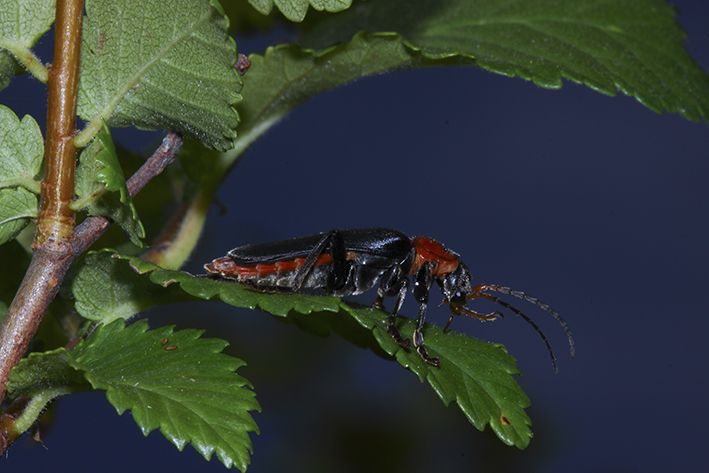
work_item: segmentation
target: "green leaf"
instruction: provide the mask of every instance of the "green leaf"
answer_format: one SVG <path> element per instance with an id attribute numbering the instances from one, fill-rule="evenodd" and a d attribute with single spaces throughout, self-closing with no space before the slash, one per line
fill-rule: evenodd
<path id="1" fill-rule="evenodd" d="M 38 217 L 38 200 L 36 195 L 23 188 L 5 189 L 0 190 L 0 245 L 15 238 L 26 225 L 34 218 Z"/>
<path id="2" fill-rule="evenodd" d="M 227 34 L 228 22 L 217 2 L 169 0 L 91 0 L 86 2 L 87 15 L 84 24 L 78 113 L 82 118 L 93 121 L 78 138 L 79 143 L 87 143 L 102 125 L 100 120 L 106 120 L 109 126 L 135 126 L 141 129 L 175 129 L 213 148 L 226 149 L 231 148 L 238 117 L 232 106 L 240 100 L 241 83 L 233 68 L 237 58 L 235 44 Z"/>
<path id="3" fill-rule="evenodd" d="M 511 375 L 520 374 L 513 357 L 509 355 L 503 345 L 486 342 L 430 324 L 424 325 L 425 341 L 428 353 L 433 357 L 438 357 L 441 363 L 439 368 L 432 367 L 422 360 L 414 349 L 402 348 L 393 341 L 387 330 L 387 313 L 372 309 L 355 309 L 343 303 L 342 308 L 348 312 L 363 326 L 373 331 L 375 337 L 383 349 L 392 356 L 404 367 L 416 373 L 421 381 L 427 380 L 446 405 L 455 400 L 472 425 L 482 431 L 489 422 L 493 430 L 504 443 L 523 449 L 529 444 L 532 434 L 529 428 L 531 421 L 523 409 L 530 406 L 530 401 Z M 404 318 L 396 324 L 404 338 L 412 339 L 416 322 L 412 319 Z"/>
<path id="4" fill-rule="evenodd" d="M 119 318 L 126 319 L 151 307 L 158 305 L 180 302 L 194 299 L 175 287 L 163 288 L 152 283 L 147 275 L 140 276 L 124 261 L 114 258 L 115 250 L 104 250 L 89 254 L 79 263 L 76 277 L 71 281 L 76 311 L 85 318 L 107 324 Z"/>
<path id="5" fill-rule="evenodd" d="M 117 156 L 113 141 L 109 133 L 102 132 L 98 134 L 95 140 L 81 152 L 80 161 L 77 171 L 76 186 L 76 192 L 79 198 L 91 198 L 87 209 L 91 215 L 100 215 L 108 217 L 120 225 L 129 236 L 135 245 L 142 247 L 141 239 L 145 238 L 145 231 L 127 188 L 124 175 Z"/>
<path id="6" fill-rule="evenodd" d="M 86 380 L 82 372 L 74 369 L 71 365 L 70 355 L 64 347 L 42 353 L 31 353 L 28 357 L 23 359 L 12 369 L 7 386 L 8 395 L 13 398 L 22 396 L 47 398 L 47 402 L 58 396 L 92 389 L 90 384 Z"/>
<path id="7" fill-rule="evenodd" d="M 137 258 L 121 257 L 130 260 L 136 271 L 149 272 L 151 281 L 162 286 L 179 283 L 182 289 L 193 296 L 205 299 L 218 298 L 232 306 L 252 308 L 259 307 L 265 311 L 281 317 L 296 318 L 296 324 L 306 319 L 294 313 L 317 315 L 323 311 L 347 313 L 362 327 L 373 332 L 375 340 L 385 352 L 396 358 L 401 365 L 417 374 L 422 381 L 426 379 L 446 405 L 455 400 L 472 425 L 481 430 L 489 423 L 500 439 L 507 444 L 525 448 L 531 439 L 530 421 L 524 410 L 531 403 L 511 375 L 519 374 L 514 358 L 508 354 L 502 345 L 483 342 L 468 336 L 451 332 L 444 332 L 442 328 L 429 324 L 424 329 L 427 349 L 432 356 L 437 356 L 441 361 L 441 368 L 433 368 L 421 359 L 414 349 L 399 347 L 387 332 L 387 313 L 369 308 L 355 308 L 335 297 L 314 296 L 302 294 L 277 294 L 258 292 L 238 283 L 200 278 L 177 271 L 162 270 Z M 331 328 L 342 335 L 345 325 L 327 326 L 327 319 L 320 318 L 316 324 L 308 325 L 309 331 L 326 335 Z M 398 325 L 403 336 L 412 338 L 415 320 L 403 319 Z M 367 345 L 356 332 L 352 337 L 359 345 Z"/>
<path id="8" fill-rule="evenodd" d="M 18 418 L 13 419 L 11 428 L 18 436 L 35 424 L 38 418 L 52 400 L 60 396 L 93 389 L 86 380 L 82 372 L 71 367 L 69 353 L 62 347 L 52 351 L 41 353 L 31 353 L 28 357 L 23 359 L 12 369 L 7 386 L 9 397 L 14 398 L 25 396 L 29 399 Z"/>
<path id="9" fill-rule="evenodd" d="M 306 15 L 309 5 L 319 11 L 325 10 L 329 12 L 338 12 L 346 9 L 351 6 L 352 0 L 248 0 L 254 8 L 263 14 L 269 14 L 275 4 L 285 17 L 292 21 L 301 22 Z"/>
<path id="10" fill-rule="evenodd" d="M 245 363 L 220 353 L 227 344 L 224 340 L 199 338 L 202 332 L 195 330 L 173 331 L 173 326 L 147 331 L 146 321 L 140 321 L 128 327 L 119 319 L 110 324 L 99 326 L 86 340 L 79 343 L 71 353 L 73 367 L 86 372 L 86 377 L 95 389 L 106 389 L 108 399 L 120 415 L 129 409 L 145 436 L 157 428 L 181 451 L 189 441 L 208 461 L 215 450 L 220 461 L 227 467 L 234 465 L 242 471 L 248 466 L 251 443 L 247 432 L 259 432 L 249 412 L 260 409 L 248 382 L 234 372 Z"/>
<path id="11" fill-rule="evenodd" d="M 38 200 L 36 194 L 40 193 L 40 181 L 36 179 L 41 170 L 43 155 L 43 139 L 38 125 L 32 117 L 27 115 L 20 121 L 11 109 L 0 104 L 0 245 L 15 238 L 20 231 L 34 218 L 38 216 Z"/>
<path id="12" fill-rule="evenodd" d="M 21 186 L 39 195 L 40 190 L 40 182 L 37 177 L 41 170 L 44 151 L 43 138 L 38 124 L 31 116 L 27 115 L 20 121 L 13 111 L 6 106 L 0 105 L 0 188 Z"/>
<path id="13" fill-rule="evenodd" d="M 706 119 L 709 109 L 709 77 L 693 60 L 684 47 L 685 34 L 674 19 L 674 9 L 663 0 L 620 0 L 610 3 L 605 0 L 578 0 L 571 2 L 548 0 L 479 1 L 445 0 L 433 4 L 422 0 L 379 0 L 366 4 L 369 8 L 355 8 L 321 22 L 307 35 L 302 44 L 307 47 L 321 48 L 348 39 L 361 29 L 370 32 L 392 31 L 401 35 L 405 44 L 429 57 L 446 57 L 462 55 L 476 60 L 481 67 L 508 76 L 517 75 L 546 88 L 560 88 L 563 77 L 609 95 L 615 95 L 617 90 L 636 98 L 650 109 L 661 113 L 664 108 L 693 120 Z"/>
<path id="14" fill-rule="evenodd" d="M 0 91 L 8 85 L 12 76 L 25 71 L 17 62 L 18 57 L 27 67 L 32 67 L 28 62 L 37 61 L 29 50 L 50 27 L 54 20 L 55 0 L 3 0 L 0 4 Z"/>

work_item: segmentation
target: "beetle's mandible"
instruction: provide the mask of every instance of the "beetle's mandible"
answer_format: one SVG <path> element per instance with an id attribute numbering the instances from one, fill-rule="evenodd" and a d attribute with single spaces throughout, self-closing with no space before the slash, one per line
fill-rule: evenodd
<path id="1" fill-rule="evenodd" d="M 493 291 L 510 295 L 531 302 L 551 314 L 564 329 L 569 340 L 572 357 L 575 349 L 572 334 L 565 321 L 546 304 L 524 293 L 506 287 L 487 284 L 472 286 L 470 272 L 459 256 L 434 239 L 426 237 L 411 238 L 396 230 L 378 228 L 337 230 L 279 241 L 242 246 L 229 251 L 226 257 L 219 258 L 204 266 L 210 274 L 249 285 L 260 290 L 296 292 L 306 288 L 324 289 L 328 295 L 343 296 L 360 294 L 372 288 L 380 280 L 374 307 L 384 310 L 384 297 L 397 296 L 388 319 L 388 332 L 397 344 L 408 348 L 412 342 L 403 338 L 396 327 L 396 321 L 410 284 L 415 298 L 419 305 L 419 312 L 413 338 L 413 344 L 422 359 L 434 366 L 440 366 L 440 361 L 426 353 L 423 332 L 430 290 L 434 282 L 440 287 L 451 314 L 446 325 L 447 330 L 454 316 L 464 314 L 486 322 L 502 316 L 500 312 L 481 314 L 465 306 L 467 301 L 478 298 L 487 299 L 511 310 L 533 326 L 547 345 L 555 372 L 557 368 L 556 360 L 548 340 L 539 327 L 522 312 L 489 292 Z"/>

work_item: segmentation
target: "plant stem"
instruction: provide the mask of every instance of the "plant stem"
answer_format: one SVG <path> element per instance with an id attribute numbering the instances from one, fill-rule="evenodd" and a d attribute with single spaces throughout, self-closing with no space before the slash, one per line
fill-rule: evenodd
<path id="1" fill-rule="evenodd" d="M 79 72 L 83 0 L 58 0 L 56 9 L 54 62 L 47 81 L 48 89 L 47 139 L 45 149 L 45 178 L 42 183 L 40 214 L 34 244 L 35 252 L 27 272 L 0 328 L 0 399 L 4 398 L 10 371 L 19 361 L 26 351 L 49 304 L 56 294 L 66 271 L 74 257 L 70 243 L 74 234 L 74 212 L 68 207 L 74 196 L 74 181 L 76 148 L 73 143 Z"/>
<path id="2" fill-rule="evenodd" d="M 54 61 L 48 79 L 48 89 L 47 136 L 45 150 L 45 177 L 42 183 L 42 195 L 39 221 L 35 238 L 35 246 L 40 246 L 50 239 L 71 240 L 74 232 L 74 212 L 68 207 L 75 195 L 74 184 L 76 148 L 72 140 L 75 132 L 76 105 L 79 77 L 83 0 L 58 0 L 56 11 Z"/>

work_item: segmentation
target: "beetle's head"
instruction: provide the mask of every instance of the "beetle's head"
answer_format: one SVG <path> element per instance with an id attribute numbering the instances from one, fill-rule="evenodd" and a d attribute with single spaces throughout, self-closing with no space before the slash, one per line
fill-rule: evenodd
<path id="1" fill-rule="evenodd" d="M 441 286 L 444 297 L 443 303 L 449 305 L 451 315 L 444 329 L 448 328 L 455 315 L 467 315 L 483 321 L 491 321 L 503 316 L 501 312 L 497 311 L 486 314 L 477 312 L 467 307 L 466 303 L 470 300 L 480 298 L 488 300 L 507 308 L 531 324 L 540 335 L 546 344 L 550 354 L 554 370 L 557 371 L 556 359 L 554 355 L 550 344 L 547 338 L 536 323 L 515 307 L 486 291 L 493 291 L 511 295 L 518 298 L 531 302 L 552 315 L 566 332 L 570 345 L 571 355 L 574 356 L 575 348 L 573 337 L 566 323 L 559 314 L 546 304 L 522 292 L 513 290 L 507 287 L 485 284 L 472 286 L 470 272 L 465 264 L 459 261 L 457 268 L 446 275 L 441 281 Z"/>
<path id="2" fill-rule="evenodd" d="M 444 302 L 448 304 L 452 303 L 462 303 L 464 306 L 468 296 L 473 290 L 471 284 L 471 275 L 466 265 L 462 262 L 458 261 L 457 269 L 447 274 L 442 280 L 442 291 L 445 298 Z"/>
<path id="3" fill-rule="evenodd" d="M 496 311 L 489 314 L 482 314 L 470 309 L 466 305 L 467 301 L 476 298 L 481 297 L 481 289 L 484 290 L 484 286 L 477 286 L 473 287 L 471 283 L 471 275 L 469 270 L 463 262 L 459 261 L 456 269 L 448 274 L 442 279 L 441 286 L 444 297 L 443 303 L 449 305 L 451 314 L 445 329 L 447 329 L 455 315 L 468 315 L 477 318 L 482 321 L 487 321 L 502 317 L 502 313 Z"/>

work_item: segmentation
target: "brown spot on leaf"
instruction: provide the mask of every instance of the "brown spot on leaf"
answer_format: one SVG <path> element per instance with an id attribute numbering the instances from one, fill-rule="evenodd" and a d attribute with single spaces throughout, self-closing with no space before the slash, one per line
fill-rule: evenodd
<path id="1" fill-rule="evenodd" d="M 239 53 L 238 55 L 238 59 L 234 67 L 237 71 L 239 75 L 243 76 L 250 67 L 251 63 L 247 56 L 243 54 Z"/>
<path id="2" fill-rule="evenodd" d="M 504 425 L 511 425 L 511 423 L 509 419 L 502 413 L 500 417 L 501 423 Z"/>

